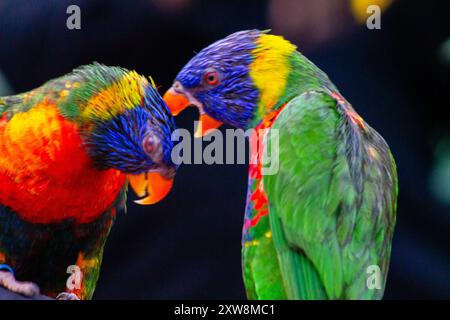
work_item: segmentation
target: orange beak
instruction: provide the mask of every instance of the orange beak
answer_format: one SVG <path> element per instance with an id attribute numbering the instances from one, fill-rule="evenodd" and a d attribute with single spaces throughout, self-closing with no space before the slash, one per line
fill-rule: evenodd
<path id="1" fill-rule="evenodd" d="M 149 205 L 154 204 L 158 202 L 164 198 L 169 192 L 173 184 L 173 179 L 168 179 L 159 173 L 153 172 L 148 172 L 144 173 L 135 175 L 131 174 L 127 175 L 128 180 L 130 185 L 137 195 L 139 197 L 144 197 L 139 200 L 135 200 L 135 203 L 142 205 Z"/>
<path id="2" fill-rule="evenodd" d="M 200 137 L 204 136 L 213 130 L 216 129 L 222 125 L 222 122 L 218 121 L 205 113 L 202 109 L 202 107 L 198 101 L 188 94 L 184 92 L 183 88 L 175 90 L 172 86 L 164 95 L 163 98 L 172 114 L 172 115 L 177 116 L 178 114 L 189 106 L 195 106 L 199 109 L 200 113 L 200 117 L 198 121 L 198 125 L 196 131 L 194 135 L 196 137 Z M 178 88 L 182 85 L 178 84 Z"/>
<path id="3" fill-rule="evenodd" d="M 163 98 L 173 116 L 177 116 L 179 113 L 185 109 L 191 104 L 184 94 L 180 94 L 176 92 L 173 88 L 171 88 L 164 94 Z"/>
<path id="4" fill-rule="evenodd" d="M 208 115 L 204 113 L 205 114 L 201 114 L 198 123 L 194 137 L 198 138 L 206 135 L 213 130 L 214 130 L 221 126 L 222 123 L 216 120 Z"/>

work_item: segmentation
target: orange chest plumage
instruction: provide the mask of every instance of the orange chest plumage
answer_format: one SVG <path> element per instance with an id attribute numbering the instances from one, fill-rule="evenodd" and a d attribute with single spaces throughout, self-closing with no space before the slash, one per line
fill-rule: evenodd
<path id="1" fill-rule="evenodd" d="M 8 122 L 4 117 L 0 122 L 0 204 L 9 207 L 23 219 L 35 223 L 52 223 L 71 218 L 80 223 L 86 223 L 92 221 L 109 208 L 113 204 L 125 182 L 125 175 L 115 169 L 99 170 L 93 167 L 92 160 L 86 152 L 79 130 L 76 124 L 69 121 L 60 115 L 58 108 L 52 103 L 47 101 L 35 106 L 27 112 L 16 113 Z"/>

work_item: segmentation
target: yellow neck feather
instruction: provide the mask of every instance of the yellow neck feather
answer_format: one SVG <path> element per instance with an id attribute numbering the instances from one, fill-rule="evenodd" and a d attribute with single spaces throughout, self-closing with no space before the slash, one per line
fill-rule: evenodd
<path id="1" fill-rule="evenodd" d="M 250 75 L 254 82 L 260 93 L 260 99 L 258 106 L 257 115 L 262 116 L 271 110 L 273 106 L 284 92 L 288 80 L 288 76 L 290 72 L 290 66 L 288 58 L 296 49 L 296 46 L 279 36 L 267 34 L 262 34 L 257 41 L 257 46 L 252 52 L 255 58 L 250 67 Z"/>
<path id="2" fill-rule="evenodd" d="M 128 109 L 132 109 L 141 103 L 142 98 L 145 95 L 144 88 L 148 83 L 146 79 L 132 70 L 124 75 L 121 79 L 110 86 L 102 90 L 97 94 L 91 98 L 89 100 L 83 109 L 81 114 L 82 118 L 89 119 L 95 118 L 98 119 L 108 120 Z"/>

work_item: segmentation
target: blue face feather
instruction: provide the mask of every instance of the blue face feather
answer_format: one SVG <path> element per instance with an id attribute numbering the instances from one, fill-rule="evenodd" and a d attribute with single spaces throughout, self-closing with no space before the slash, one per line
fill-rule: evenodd
<path id="1" fill-rule="evenodd" d="M 175 79 L 202 104 L 205 113 L 220 121 L 239 128 L 248 128 L 256 110 L 259 97 L 259 93 L 249 75 L 249 66 L 253 59 L 251 52 L 255 47 L 255 42 L 262 32 L 255 30 L 237 32 L 215 43 L 204 49 L 188 62 Z"/>
<path id="2" fill-rule="evenodd" d="M 175 128 L 174 121 L 166 105 L 158 93 L 152 86 L 148 85 L 145 89 L 145 96 L 141 104 L 118 115 L 108 121 L 96 123 L 86 139 L 87 146 L 90 154 L 99 168 L 114 168 L 126 173 L 139 174 L 153 169 L 168 168 L 166 169 L 176 168 L 171 159 L 171 152 L 173 145 L 171 135 Z"/>

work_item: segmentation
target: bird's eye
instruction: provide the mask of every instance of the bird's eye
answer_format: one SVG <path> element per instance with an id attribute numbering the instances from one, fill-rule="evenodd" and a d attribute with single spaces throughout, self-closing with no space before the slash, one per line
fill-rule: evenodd
<path id="1" fill-rule="evenodd" d="M 152 134 L 148 134 L 144 139 L 143 144 L 143 148 L 146 154 L 155 162 L 159 162 L 162 160 L 163 156 L 163 150 L 160 139 L 154 135 Z"/>
<path id="2" fill-rule="evenodd" d="M 207 84 L 211 86 L 215 86 L 219 84 L 219 76 L 218 72 L 212 69 L 207 69 L 204 76 L 204 79 Z"/>
<path id="3" fill-rule="evenodd" d="M 155 140 L 153 136 L 151 134 L 144 139 L 143 145 L 144 151 L 148 154 L 152 154 L 155 148 Z"/>

